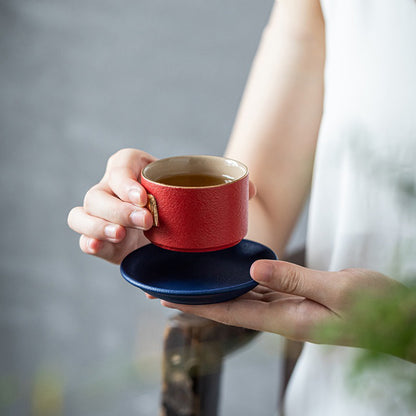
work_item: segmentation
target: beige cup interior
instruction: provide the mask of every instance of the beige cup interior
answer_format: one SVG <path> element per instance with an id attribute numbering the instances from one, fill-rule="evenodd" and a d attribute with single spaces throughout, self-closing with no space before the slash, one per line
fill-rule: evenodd
<path id="1" fill-rule="evenodd" d="M 142 173 L 145 178 L 156 183 L 160 179 L 171 174 L 179 174 L 183 175 L 190 174 L 217 175 L 224 176 L 231 181 L 239 180 L 248 174 L 248 170 L 246 166 L 239 162 L 232 159 L 225 158 L 214 156 L 179 156 L 159 160 L 151 163 L 144 168 Z"/>

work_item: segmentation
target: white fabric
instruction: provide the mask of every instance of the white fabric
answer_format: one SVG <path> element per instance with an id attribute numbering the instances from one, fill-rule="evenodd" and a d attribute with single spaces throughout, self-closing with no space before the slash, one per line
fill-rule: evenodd
<path id="1" fill-rule="evenodd" d="M 307 238 L 308 266 L 320 270 L 338 270 L 349 267 L 362 267 L 376 270 L 402 281 L 416 278 L 416 0 L 321 0 L 325 20 L 327 49 L 324 113 L 317 150 Z M 415 415 L 407 407 L 397 379 L 391 380 L 386 373 L 367 372 L 364 384 L 354 391 L 350 388 L 348 378 L 349 370 L 358 350 L 351 348 L 306 344 L 288 387 L 285 415 L 290 416 L 353 416 Z M 404 371 L 416 371 L 416 365 L 397 359 L 397 364 Z"/>

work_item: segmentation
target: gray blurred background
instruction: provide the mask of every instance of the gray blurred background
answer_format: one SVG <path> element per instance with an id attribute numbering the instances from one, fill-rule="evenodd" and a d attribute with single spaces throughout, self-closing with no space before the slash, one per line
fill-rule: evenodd
<path id="1" fill-rule="evenodd" d="M 1 183 L 0 316 L 0 415 L 128 415 L 151 416 L 158 414 L 163 332 L 170 311 L 162 309 L 157 301 L 148 301 L 140 291 L 127 284 L 120 276 L 118 267 L 81 253 L 78 247 L 78 236 L 66 227 L 66 216 L 71 207 L 81 204 L 84 193 L 102 177 L 107 157 L 122 147 L 142 148 L 158 157 L 183 154 L 223 154 L 252 60 L 273 1 L 266 0 L 0 0 L 0 179 Z M 221 415 L 272 415 L 276 407 L 278 383 L 280 338 L 263 334 L 253 343 L 227 360 L 222 388 Z"/>

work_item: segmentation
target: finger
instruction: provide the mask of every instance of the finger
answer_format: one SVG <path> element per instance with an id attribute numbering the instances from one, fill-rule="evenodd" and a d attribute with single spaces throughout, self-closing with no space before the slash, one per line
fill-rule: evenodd
<path id="1" fill-rule="evenodd" d="M 240 298 L 247 299 L 255 299 L 260 301 L 264 300 L 266 296 L 270 294 L 274 294 L 277 293 L 269 288 L 258 285 L 255 288 L 246 293 L 241 296 L 240 297 Z"/>
<path id="2" fill-rule="evenodd" d="M 124 201 L 130 202 L 135 205 L 142 207 L 146 206 L 148 198 L 146 191 L 140 184 L 138 181 L 138 176 L 136 176 L 136 172 L 132 168 L 124 166 L 112 168 L 108 175 L 108 185 L 114 194 Z"/>
<path id="3" fill-rule="evenodd" d="M 146 205 L 147 201 L 147 195 L 145 189 L 140 185 L 139 180 L 142 168 L 156 159 L 152 156 L 142 151 L 135 149 L 122 149 L 110 157 L 108 163 L 105 177 L 111 190 L 121 199 L 142 207 Z"/>
<path id="4" fill-rule="evenodd" d="M 251 199 L 256 195 L 257 191 L 255 184 L 251 181 L 249 181 L 249 199 Z"/>
<path id="5" fill-rule="evenodd" d="M 80 248 L 84 253 L 93 255 L 97 255 L 97 254 L 103 246 L 103 242 L 97 239 L 88 237 L 85 235 L 81 235 L 79 240 L 79 244 Z"/>
<path id="6" fill-rule="evenodd" d="M 252 290 L 242 295 L 239 299 L 247 299 L 270 303 L 275 302 L 280 302 L 288 300 L 301 300 L 305 299 L 305 298 L 287 294 L 279 292 L 271 291 L 265 292 L 263 293 Z"/>
<path id="7" fill-rule="evenodd" d="M 343 275 L 339 272 L 327 272 L 314 270 L 302 267 L 288 262 L 272 260 L 258 260 L 251 266 L 251 274 L 252 278 L 261 284 L 277 291 L 293 295 L 301 296 L 319 303 L 334 311 L 340 310 L 340 295 L 344 286 Z"/>
<path id="8" fill-rule="evenodd" d="M 83 252 L 103 259 L 108 261 L 112 263 L 118 264 L 121 262 L 122 258 L 119 251 L 117 249 L 116 244 L 109 242 L 100 240 L 83 235 L 81 235 L 79 242 L 80 247 Z"/>
<path id="9" fill-rule="evenodd" d="M 239 298 L 239 299 L 221 303 L 204 305 L 192 305 L 176 304 L 162 300 L 161 304 L 166 307 L 179 310 L 183 312 L 199 316 L 229 325 L 242 327 L 259 330 L 265 330 L 267 322 L 266 319 L 268 305 L 269 304 L 248 299 Z"/>
<path id="10" fill-rule="evenodd" d="M 262 331 L 273 332 L 282 335 L 286 337 L 303 341 L 311 341 L 318 342 L 314 339 L 313 330 L 317 324 L 327 319 L 333 319 L 336 315 L 324 306 L 312 301 L 297 297 L 288 296 L 267 301 L 260 301 L 243 297 L 227 302 L 209 305 L 189 305 L 175 304 L 164 301 L 160 301 L 163 306 L 179 310 L 185 313 L 192 314 L 229 325 L 237 326 Z"/>
<path id="11" fill-rule="evenodd" d="M 68 216 L 68 226 L 79 234 L 83 234 L 89 237 L 100 240 L 106 240 L 115 243 L 122 241 L 126 235 L 126 230 L 120 225 L 111 223 L 102 219 L 90 215 L 86 213 L 83 207 L 75 207 L 70 212 Z"/>
<path id="12" fill-rule="evenodd" d="M 263 294 L 267 293 L 274 292 L 274 291 L 267 287 L 260 285 L 258 285 L 252 289 L 251 292 L 255 292 Z"/>
<path id="13" fill-rule="evenodd" d="M 145 293 L 146 297 L 149 299 L 157 299 L 157 298 L 147 293 Z"/>
<path id="14" fill-rule="evenodd" d="M 150 212 L 146 209 L 135 206 L 127 202 L 121 201 L 116 197 L 112 196 L 100 187 L 92 187 L 87 193 L 84 200 L 84 209 L 87 214 L 100 218 L 114 224 L 118 224 L 123 226 L 146 230 L 151 228 L 153 224 L 153 218 Z"/>
<path id="15" fill-rule="evenodd" d="M 269 294 L 265 293 L 261 293 L 253 291 L 251 291 L 241 295 L 240 299 L 246 299 L 260 301 L 260 302 L 267 301 L 267 297 L 268 297 L 270 293 L 269 291 Z"/>

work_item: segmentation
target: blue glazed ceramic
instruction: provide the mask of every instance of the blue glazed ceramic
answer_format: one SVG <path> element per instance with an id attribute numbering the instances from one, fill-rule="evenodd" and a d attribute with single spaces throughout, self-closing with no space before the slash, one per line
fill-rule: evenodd
<path id="1" fill-rule="evenodd" d="M 254 288 L 257 284 L 250 276 L 249 271 L 253 262 L 259 259 L 277 259 L 273 251 L 262 244 L 248 240 L 242 240 L 239 244 L 223 250 L 201 253 L 192 253 L 176 252 L 160 248 L 154 245 L 150 244 L 136 250 L 129 254 L 123 261 L 120 268 L 122 276 L 131 284 L 141 289 L 152 296 L 171 302 L 183 304 L 205 304 L 222 302 L 236 298 Z"/>

